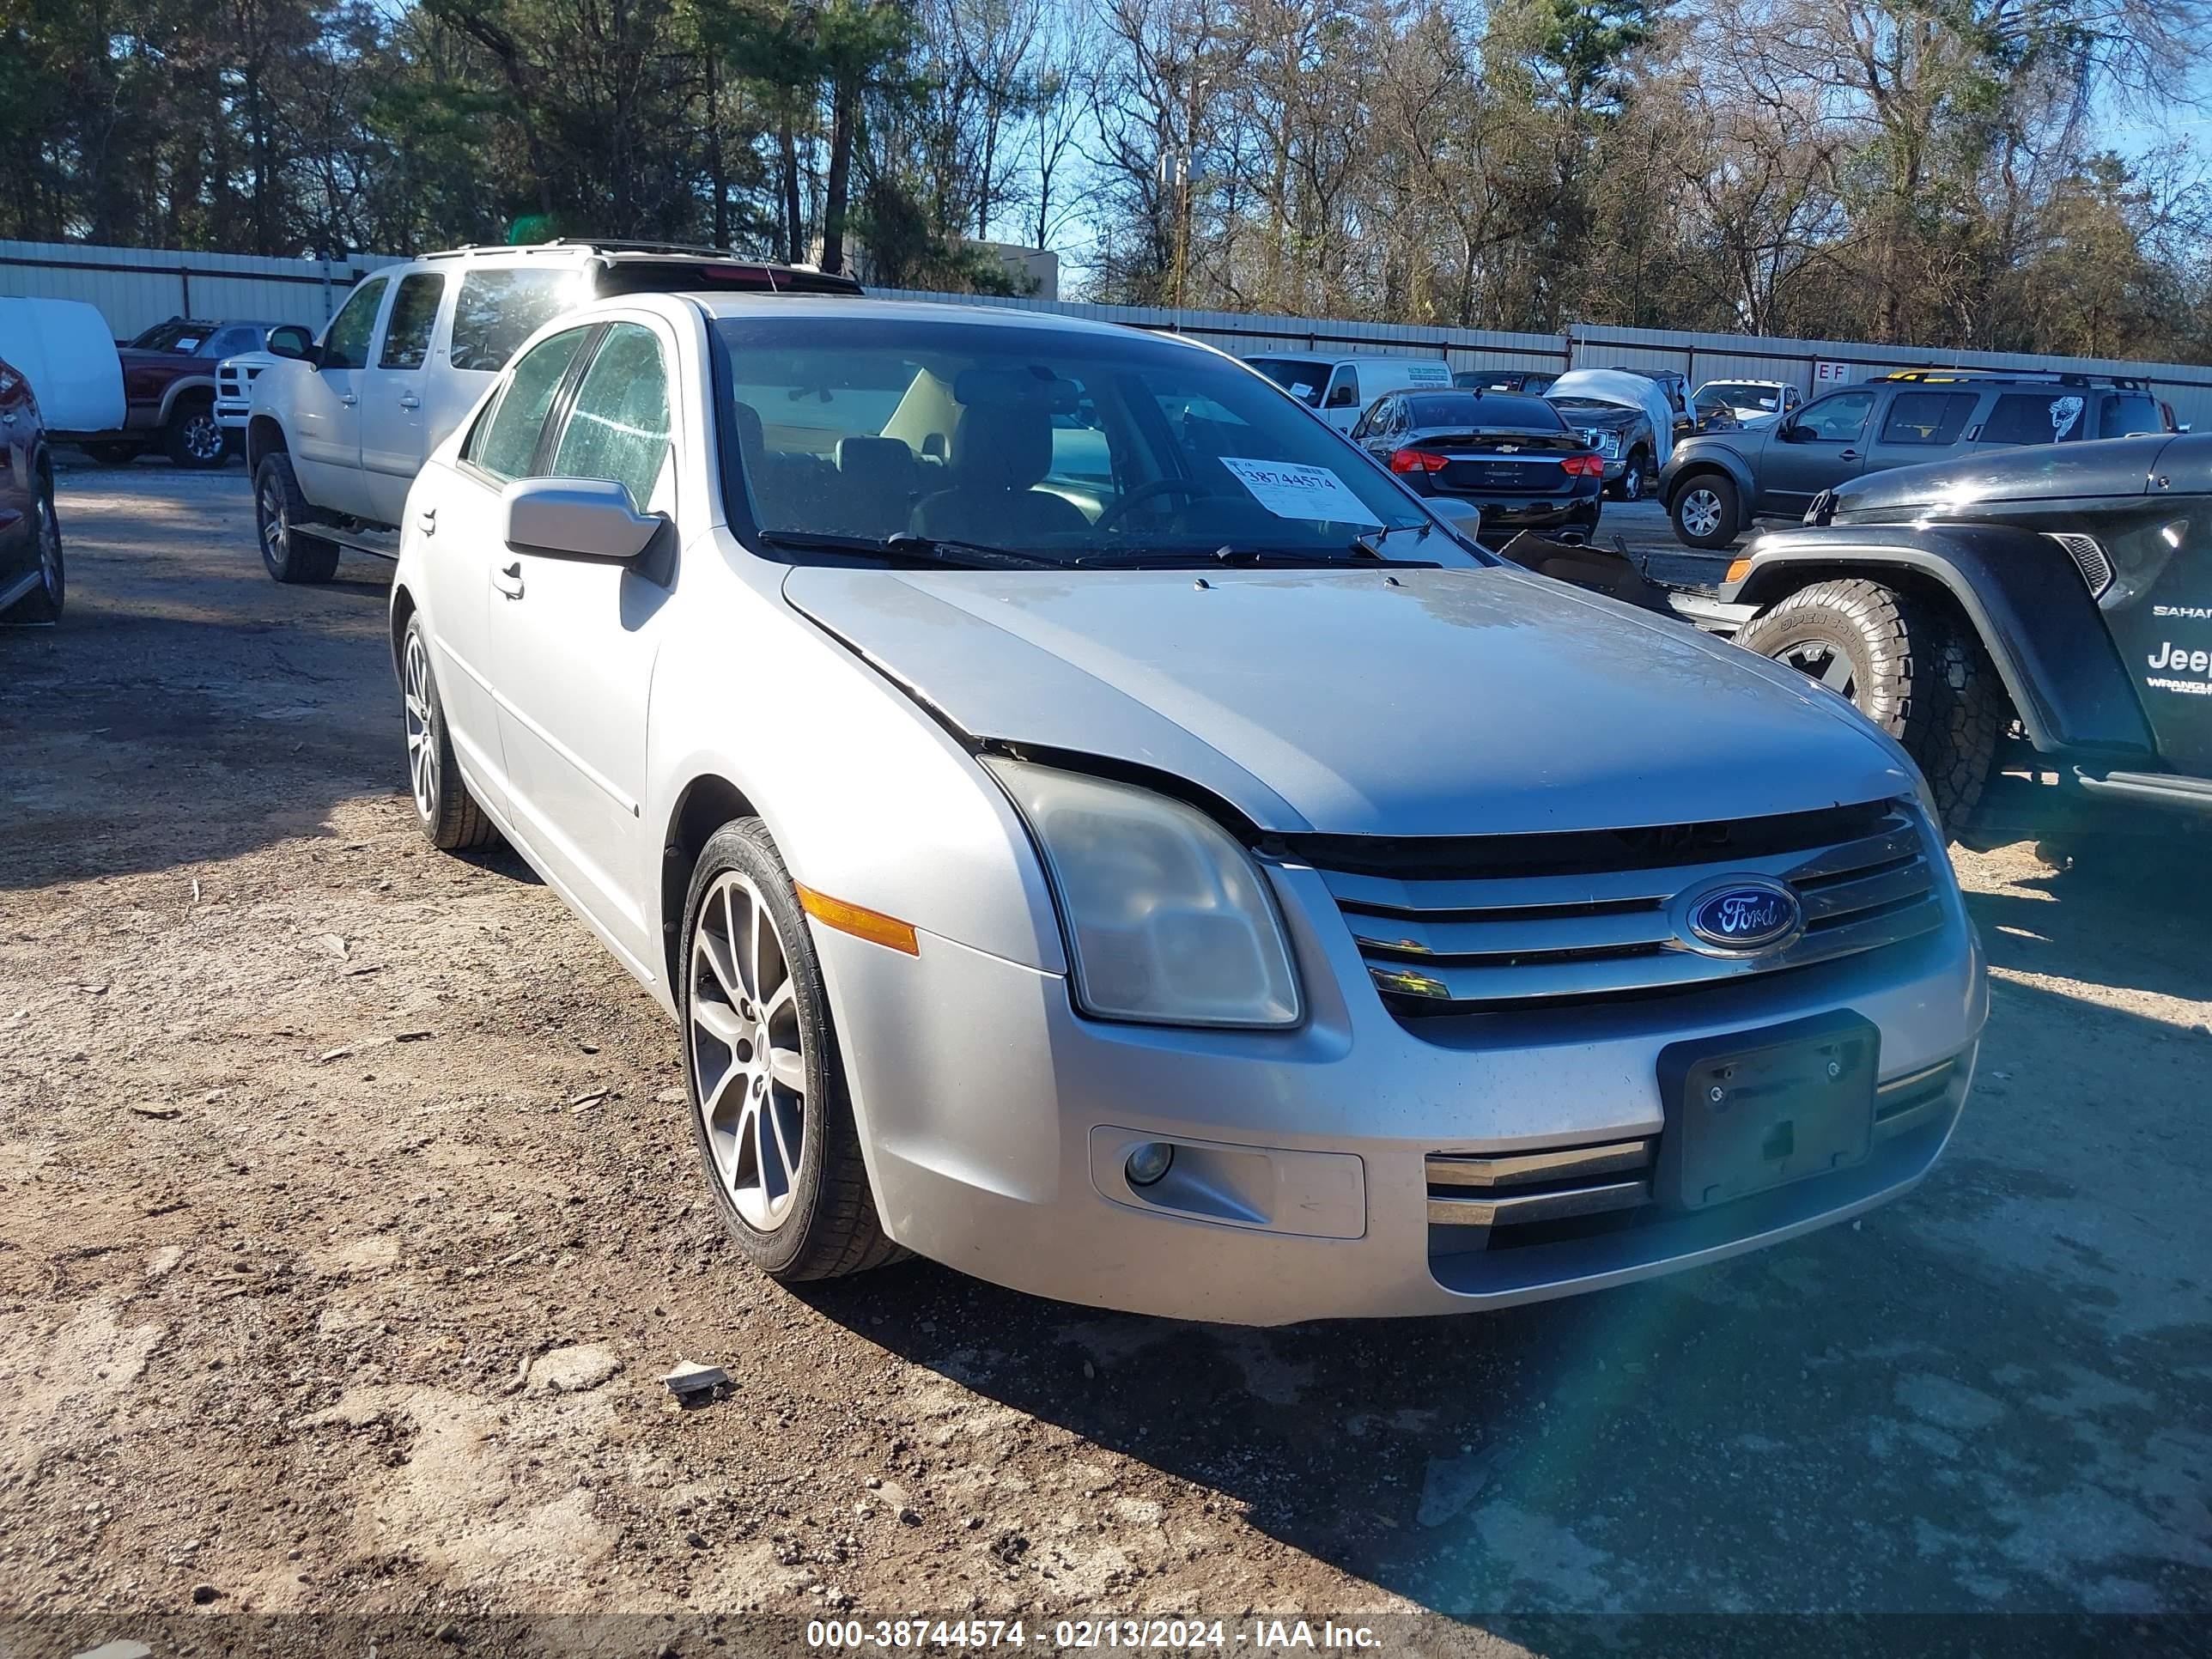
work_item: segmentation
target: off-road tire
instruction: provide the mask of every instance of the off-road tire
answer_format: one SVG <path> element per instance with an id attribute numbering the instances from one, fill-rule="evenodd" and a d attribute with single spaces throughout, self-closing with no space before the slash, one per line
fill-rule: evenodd
<path id="1" fill-rule="evenodd" d="M 211 395 L 199 394 L 179 398 L 163 428 L 161 443 L 165 453 L 173 465 L 185 470 L 210 470 L 222 467 L 228 459 L 224 434 L 215 415 Z"/>
<path id="2" fill-rule="evenodd" d="M 684 908 L 677 994 L 682 1020 L 687 1097 L 694 1133 L 718 1212 L 738 1249 L 751 1264 L 780 1282 L 794 1283 L 845 1276 L 895 1261 L 908 1254 L 884 1233 L 867 1175 L 818 958 L 791 877 L 763 821 L 748 817 L 726 824 L 706 842 L 692 873 Z M 733 870 L 742 873 L 762 896 L 775 926 L 793 985 L 807 1065 L 808 1087 L 799 1170 L 792 1186 L 793 1208 L 772 1233 L 757 1231 L 740 1216 L 717 1170 L 701 1106 L 692 1013 L 695 947 L 703 901 L 720 876 Z"/>
<path id="3" fill-rule="evenodd" d="M 410 793 L 419 828 L 434 847 L 451 852 L 480 849 L 496 843 L 500 833 L 470 793 L 457 762 L 436 683 L 428 631 L 419 611 L 410 617 L 403 639 L 400 667 L 403 696 L 403 729 L 407 738 Z M 410 682 L 416 652 L 420 651 L 420 686 Z"/>
<path id="4" fill-rule="evenodd" d="M 1723 473 L 1702 471 L 1681 481 L 1668 509 L 1675 537 L 1683 544 L 1705 550 L 1723 550 L 1730 546 L 1743 527 L 1741 499 L 1735 483 Z M 1708 506 L 1718 514 L 1717 520 L 1704 531 L 1693 531 L 1686 520 L 1686 510 L 1694 501 L 1700 507 Z M 1702 492 L 1709 492 L 1713 500 L 1709 505 L 1698 499 Z"/>
<path id="5" fill-rule="evenodd" d="M 2009 713 L 2008 701 L 1981 642 L 1962 622 L 1923 601 L 1868 579 L 1817 581 L 1785 597 L 1741 630 L 1735 642 L 1765 657 L 1802 668 L 1823 649 L 1848 663 L 1848 694 L 1861 713 L 1899 741 L 1927 777 L 1947 835 L 1956 835 L 1971 821 L 1985 790 Z"/>
<path id="6" fill-rule="evenodd" d="M 254 489 L 256 536 L 267 571 L 274 580 L 283 584 L 313 584 L 329 581 L 337 571 L 340 550 L 336 544 L 307 532 L 302 526 L 314 521 L 314 511 L 301 491 L 289 457 L 281 452 L 264 456 L 257 471 Z M 276 533 L 271 533 L 272 518 L 276 521 Z"/>
<path id="7" fill-rule="evenodd" d="M 10 625 L 52 623 L 59 620 L 64 605 L 65 585 L 61 534 L 55 510 L 52 479 L 41 474 L 33 514 L 34 554 L 41 580 L 33 590 L 0 616 L 0 620 Z"/>
<path id="8" fill-rule="evenodd" d="M 136 442 L 108 441 L 85 443 L 82 447 L 87 455 L 100 465 L 121 466 L 131 465 L 143 451 L 143 446 Z"/>

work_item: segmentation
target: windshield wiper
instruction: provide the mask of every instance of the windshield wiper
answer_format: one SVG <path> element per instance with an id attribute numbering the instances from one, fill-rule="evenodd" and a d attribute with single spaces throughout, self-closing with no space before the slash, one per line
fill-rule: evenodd
<path id="1" fill-rule="evenodd" d="M 1425 562 L 1389 559 L 1363 541 L 1348 544 L 1345 550 L 1272 549 L 1224 544 L 1208 552 L 1194 549 L 1133 549 L 1089 556 L 1072 562 L 1077 568 L 1202 568 L 1211 565 L 1286 568 L 1336 568 L 1370 557 L 1394 565 L 1419 564 L 1423 568 L 1435 568 Z"/>
<path id="2" fill-rule="evenodd" d="M 983 544 L 902 533 L 883 538 L 835 533 L 805 532 L 763 532 L 757 538 L 764 544 L 792 550 L 850 552 L 918 564 L 968 568 L 1063 568 L 1065 561 Z"/>
<path id="3" fill-rule="evenodd" d="M 1348 544 L 1349 550 L 1357 556 L 1391 562 L 1408 562 L 1404 561 L 1389 560 L 1381 550 L 1381 544 L 1395 532 L 1411 531 L 1418 540 L 1425 540 L 1435 527 L 1432 522 L 1425 519 L 1414 525 L 1395 525 L 1378 527 L 1371 535 L 1364 533 L 1354 537 Z"/>

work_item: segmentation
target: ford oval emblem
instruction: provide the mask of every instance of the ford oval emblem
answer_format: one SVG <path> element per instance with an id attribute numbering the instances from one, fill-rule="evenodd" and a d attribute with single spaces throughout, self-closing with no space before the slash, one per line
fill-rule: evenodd
<path id="1" fill-rule="evenodd" d="M 1805 918 L 1795 891 L 1780 883 L 1755 876 L 1729 878 L 1687 896 L 1680 921 L 1693 947 L 1714 953 L 1749 955 L 1775 948 L 1797 936 Z"/>

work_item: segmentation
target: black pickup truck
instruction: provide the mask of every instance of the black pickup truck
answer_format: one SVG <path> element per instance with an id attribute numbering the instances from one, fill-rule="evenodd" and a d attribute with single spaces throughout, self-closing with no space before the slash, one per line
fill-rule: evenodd
<path id="1" fill-rule="evenodd" d="M 1819 495 L 1801 525 L 1759 535 L 1729 567 L 1716 601 L 1677 601 L 1677 608 L 1743 646 L 1822 681 L 1895 736 L 1922 767 L 1953 834 L 1969 836 L 1987 784 L 2000 765 L 2055 775 L 2070 795 L 2212 815 L 2212 435 L 2164 434 L 2016 449 L 1868 475 Z"/>

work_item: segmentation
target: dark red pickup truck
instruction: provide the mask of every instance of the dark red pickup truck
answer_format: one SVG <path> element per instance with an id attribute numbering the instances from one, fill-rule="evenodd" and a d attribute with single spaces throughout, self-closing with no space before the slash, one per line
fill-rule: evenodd
<path id="1" fill-rule="evenodd" d="M 173 319 L 151 327 L 119 349 L 126 403 L 126 426 L 119 432 L 85 434 L 81 444 L 94 459 L 112 464 L 126 464 L 148 447 L 158 446 L 179 467 L 204 468 L 222 465 L 228 453 L 224 433 L 213 411 L 216 367 L 224 357 L 264 349 L 270 323 L 217 322 Z"/>

